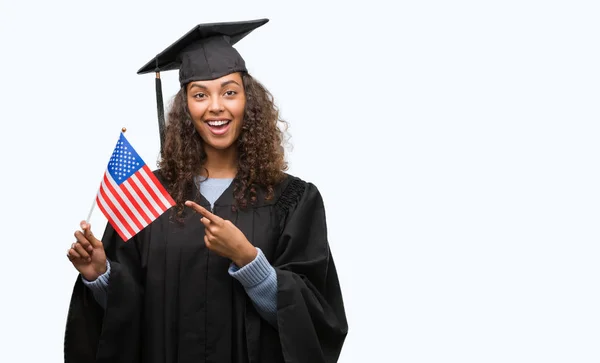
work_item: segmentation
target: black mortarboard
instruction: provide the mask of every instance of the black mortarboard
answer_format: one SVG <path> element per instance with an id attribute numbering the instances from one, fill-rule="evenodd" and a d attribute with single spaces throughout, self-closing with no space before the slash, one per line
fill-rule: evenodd
<path id="1" fill-rule="evenodd" d="M 138 75 L 156 71 L 156 89 L 161 149 L 164 142 L 164 112 L 160 72 L 165 71 L 179 69 L 179 80 L 182 87 L 191 81 L 208 80 L 215 79 L 234 72 L 246 71 L 245 61 L 233 46 L 237 42 L 254 30 L 268 22 L 268 18 L 259 20 L 199 24 L 164 50 L 137 71 Z"/>

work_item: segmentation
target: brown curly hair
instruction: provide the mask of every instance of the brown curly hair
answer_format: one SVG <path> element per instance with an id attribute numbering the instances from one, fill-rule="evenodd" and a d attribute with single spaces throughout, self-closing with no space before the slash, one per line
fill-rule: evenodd
<path id="1" fill-rule="evenodd" d="M 280 118 L 278 109 L 270 92 L 247 72 L 241 72 L 246 99 L 246 103 L 240 136 L 237 140 L 238 161 L 237 174 L 234 180 L 234 196 L 237 206 L 243 209 L 257 201 L 257 187 L 265 188 L 267 201 L 273 197 L 274 186 L 283 180 L 288 166 L 284 156 L 284 135 L 287 129 L 287 123 Z M 158 166 L 166 188 L 177 203 L 178 217 L 183 212 L 185 199 L 190 194 L 193 179 L 203 167 L 206 157 L 203 147 L 203 141 L 195 129 L 187 105 L 187 95 L 185 86 L 175 95 L 167 117 L 164 146 Z M 286 126 L 283 130 L 279 128 L 279 122 Z"/>

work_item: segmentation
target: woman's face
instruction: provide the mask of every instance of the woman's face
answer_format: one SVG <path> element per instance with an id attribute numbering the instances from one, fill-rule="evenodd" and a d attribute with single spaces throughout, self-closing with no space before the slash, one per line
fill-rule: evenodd
<path id="1" fill-rule="evenodd" d="M 190 82 L 187 86 L 187 105 L 195 128 L 205 143 L 205 146 L 220 150 L 224 150 L 234 145 L 241 131 L 246 100 L 241 75 L 236 72 L 217 79 L 208 81 L 198 81 Z"/>

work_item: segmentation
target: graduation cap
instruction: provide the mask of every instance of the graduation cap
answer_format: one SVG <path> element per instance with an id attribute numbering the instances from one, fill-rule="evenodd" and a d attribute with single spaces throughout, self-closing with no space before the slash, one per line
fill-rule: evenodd
<path id="1" fill-rule="evenodd" d="M 156 72 L 156 85 L 157 107 L 161 149 L 161 154 L 164 141 L 164 133 L 165 121 L 160 72 L 179 69 L 179 80 L 182 87 L 188 83 L 194 81 L 216 79 L 231 73 L 242 71 L 246 71 L 245 61 L 233 46 L 251 32 L 269 21 L 268 19 L 260 19 L 256 20 L 199 24 L 160 53 L 138 70 L 137 74 Z"/>

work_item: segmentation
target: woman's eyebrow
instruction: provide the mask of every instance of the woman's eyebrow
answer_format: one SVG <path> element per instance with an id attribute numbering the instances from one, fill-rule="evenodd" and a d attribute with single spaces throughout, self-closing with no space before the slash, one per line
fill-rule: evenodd
<path id="1" fill-rule="evenodd" d="M 199 84 L 193 83 L 190 88 L 191 89 L 195 87 L 203 89 L 205 89 L 206 91 L 207 87 L 201 84 Z"/>
<path id="2" fill-rule="evenodd" d="M 232 83 L 237 85 L 241 87 L 235 80 L 230 80 L 226 81 L 225 80 L 222 84 L 221 82 L 221 87 L 224 87 L 230 84 L 232 84 Z"/>

